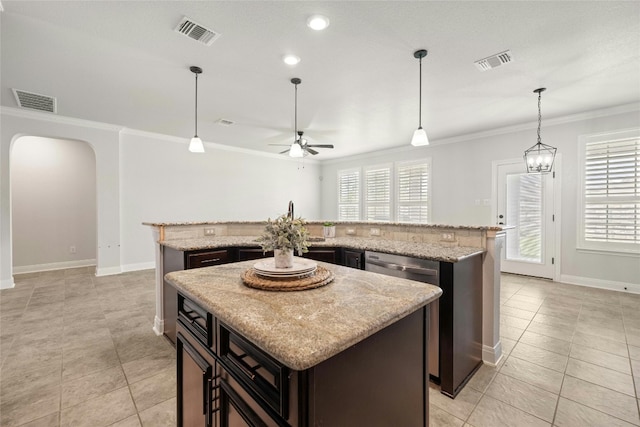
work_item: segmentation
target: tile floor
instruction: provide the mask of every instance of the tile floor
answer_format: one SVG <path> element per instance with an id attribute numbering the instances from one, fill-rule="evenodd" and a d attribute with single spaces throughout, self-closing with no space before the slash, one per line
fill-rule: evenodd
<path id="1" fill-rule="evenodd" d="M 514 426 L 603 427 L 640 425 L 639 409 L 640 385 L 640 296 L 577 286 L 519 276 L 503 274 L 501 284 L 501 337 L 504 356 L 497 367 L 482 366 L 454 401 L 440 394 L 436 387 L 432 387 L 430 395 L 430 427 L 448 426 L 483 427 Z"/>
<path id="2" fill-rule="evenodd" d="M 150 330 L 155 312 L 154 274 L 151 270 L 98 278 L 87 268 L 15 276 L 15 289 L 0 291 L 0 426 L 121 426 L 175 426 L 175 357 L 173 348 Z M 638 406 L 640 393 L 640 296 L 575 286 L 511 275 L 502 275 L 501 329 L 504 357 L 498 367 L 483 366 L 455 400 L 443 396 L 433 387 L 430 394 L 430 426 L 496 427 L 501 426 L 640 426 Z"/>

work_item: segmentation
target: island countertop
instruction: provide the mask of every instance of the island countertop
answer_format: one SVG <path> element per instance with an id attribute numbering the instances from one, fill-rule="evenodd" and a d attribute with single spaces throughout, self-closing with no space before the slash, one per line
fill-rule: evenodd
<path id="1" fill-rule="evenodd" d="M 407 256 L 418 258 L 449 262 L 457 262 L 468 257 L 483 253 L 484 249 L 476 247 L 456 246 L 448 246 L 439 244 L 407 242 L 376 238 L 356 237 L 338 237 L 334 238 L 327 238 L 323 241 L 310 241 L 310 247 L 339 247 L 353 249 L 374 251 Z M 259 236 L 217 236 L 213 237 L 180 239 L 168 240 L 157 242 L 161 245 L 182 251 L 231 247 L 260 247 L 256 240 Z"/>
<path id="2" fill-rule="evenodd" d="M 306 370 L 326 360 L 412 313 L 440 297 L 442 291 L 439 287 L 423 283 L 325 263 L 317 263 L 334 272 L 335 280 L 327 286 L 306 291 L 278 292 L 253 289 L 243 285 L 240 274 L 254 265 L 256 261 L 245 261 L 237 263 L 168 273 L 165 277 L 179 292 L 193 300 L 222 321 L 279 361 L 294 370 Z"/>

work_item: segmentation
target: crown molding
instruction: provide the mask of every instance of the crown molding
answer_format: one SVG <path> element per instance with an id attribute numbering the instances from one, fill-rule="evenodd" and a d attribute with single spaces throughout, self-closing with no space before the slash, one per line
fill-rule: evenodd
<path id="1" fill-rule="evenodd" d="M 204 146 L 224 151 L 240 153 L 254 156 L 271 158 L 280 160 L 295 161 L 299 160 L 288 156 L 284 156 L 280 154 L 270 153 L 227 145 L 223 144 L 205 141 L 203 138 Z M 175 143 L 187 145 L 190 138 L 182 138 L 169 135 L 127 128 L 122 128 L 121 134 L 157 139 Z M 305 158 L 305 161 L 314 164 L 319 164 L 318 160 L 309 159 Z"/>
<path id="2" fill-rule="evenodd" d="M 65 116 L 61 116 L 51 113 L 32 111 L 11 107 L 2 106 L 0 109 L 0 114 L 21 118 L 44 121 L 81 127 L 112 131 L 117 132 L 121 131 L 123 127 L 121 126 L 88 120 L 69 117 Z"/>
<path id="3" fill-rule="evenodd" d="M 416 150 L 428 150 L 429 147 L 463 142 L 527 130 L 533 129 L 537 129 L 538 123 L 536 120 L 531 122 L 498 128 L 486 131 L 477 132 L 440 139 L 434 139 L 429 146 L 416 148 L 408 144 L 402 146 L 359 154 L 337 159 L 330 159 L 321 161 L 323 165 L 329 165 L 383 156 L 411 151 L 416 152 Z M 640 102 L 636 102 L 609 108 L 580 113 L 544 120 L 544 126 L 554 126 L 579 121 L 588 120 L 633 112 L 640 111 Z"/>
<path id="4" fill-rule="evenodd" d="M 543 123 L 545 127 L 552 126 L 604 117 L 638 111 L 640 111 L 640 102 L 637 102 L 604 109 L 590 111 L 548 119 L 544 119 Z M 538 123 L 537 121 L 530 122 L 517 125 L 507 126 L 495 129 L 456 136 L 435 140 L 434 145 L 440 145 L 460 142 L 522 131 L 533 129 L 537 129 Z"/>

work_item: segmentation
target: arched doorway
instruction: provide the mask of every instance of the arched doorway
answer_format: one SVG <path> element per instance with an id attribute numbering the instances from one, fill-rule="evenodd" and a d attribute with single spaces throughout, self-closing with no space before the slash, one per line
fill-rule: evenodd
<path id="1" fill-rule="evenodd" d="M 92 147 L 83 141 L 32 136 L 23 136 L 14 141 L 10 155 L 11 214 L 12 220 L 12 262 L 14 274 L 96 265 L 97 231 L 96 196 L 96 156 Z"/>

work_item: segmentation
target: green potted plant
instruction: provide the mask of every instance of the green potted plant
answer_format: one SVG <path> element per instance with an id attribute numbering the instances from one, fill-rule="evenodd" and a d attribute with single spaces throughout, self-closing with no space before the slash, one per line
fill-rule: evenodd
<path id="1" fill-rule="evenodd" d="M 299 255 L 308 252 L 308 233 L 305 227 L 305 221 L 301 218 L 296 219 L 286 214 L 284 214 L 273 220 L 268 219 L 265 227 L 264 234 L 257 239 L 261 246 L 264 252 L 274 250 L 275 268 L 291 268 L 293 265 L 294 249 Z"/>
<path id="2" fill-rule="evenodd" d="M 330 238 L 335 237 L 335 226 L 333 222 L 324 222 L 323 227 L 323 236 L 326 238 Z"/>

